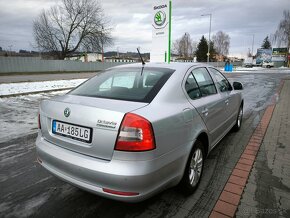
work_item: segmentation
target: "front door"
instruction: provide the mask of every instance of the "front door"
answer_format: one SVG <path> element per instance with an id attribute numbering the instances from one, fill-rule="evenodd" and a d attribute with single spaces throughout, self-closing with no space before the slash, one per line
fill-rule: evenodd
<path id="1" fill-rule="evenodd" d="M 224 118 L 224 114 L 225 106 L 224 99 L 220 93 L 217 90 L 212 78 L 206 68 L 202 67 L 200 68 L 196 68 L 192 70 L 187 79 L 185 86 L 185 88 L 190 98 L 190 102 L 198 112 L 202 118 L 209 132 L 210 142 L 211 145 L 215 145 L 219 141 L 222 136 L 223 132 Z"/>

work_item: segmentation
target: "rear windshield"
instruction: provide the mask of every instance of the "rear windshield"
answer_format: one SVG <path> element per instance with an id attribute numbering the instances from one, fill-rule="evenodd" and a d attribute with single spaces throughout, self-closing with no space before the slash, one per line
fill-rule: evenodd
<path id="1" fill-rule="evenodd" d="M 76 95 L 103 98 L 122 100 L 129 101 L 145 102 L 150 103 L 154 98 L 174 71 L 175 70 L 164 68 L 144 68 L 143 71 L 141 67 L 139 68 L 120 68 L 112 69 L 98 73 L 99 74 L 79 86 L 70 92 L 69 94 Z"/>

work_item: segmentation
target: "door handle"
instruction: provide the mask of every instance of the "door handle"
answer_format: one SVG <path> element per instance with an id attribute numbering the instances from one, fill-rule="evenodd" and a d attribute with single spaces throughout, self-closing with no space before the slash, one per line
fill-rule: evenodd
<path id="1" fill-rule="evenodd" d="M 226 99 L 225 102 L 226 105 L 230 104 L 229 103 L 229 99 Z"/>
<path id="2" fill-rule="evenodd" d="M 208 109 L 206 107 L 203 111 L 202 109 L 202 114 L 205 116 L 209 115 L 208 114 Z"/>

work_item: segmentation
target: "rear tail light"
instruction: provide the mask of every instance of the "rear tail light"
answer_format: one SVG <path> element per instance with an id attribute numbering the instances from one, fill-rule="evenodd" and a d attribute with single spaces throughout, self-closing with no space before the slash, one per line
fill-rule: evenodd
<path id="1" fill-rule="evenodd" d="M 124 151 L 147 151 L 152 150 L 156 148 L 155 143 L 153 129 L 151 123 L 146 119 L 138 115 L 130 113 L 128 113 L 123 120 L 120 130 L 118 138 L 116 143 L 115 150 Z"/>
<path id="2" fill-rule="evenodd" d="M 134 196 L 139 195 L 139 193 L 133 192 L 126 192 L 113 190 L 105 188 L 103 188 L 103 191 L 111 194 L 125 196 Z"/>
<path id="3" fill-rule="evenodd" d="M 41 129 L 41 125 L 40 114 L 38 114 L 38 128 Z"/>

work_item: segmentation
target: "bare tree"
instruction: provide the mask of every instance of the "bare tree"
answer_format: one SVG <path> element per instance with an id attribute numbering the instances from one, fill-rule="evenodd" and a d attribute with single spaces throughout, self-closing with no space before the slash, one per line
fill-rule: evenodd
<path id="1" fill-rule="evenodd" d="M 189 33 L 185 33 L 181 38 L 176 40 L 173 44 L 173 49 L 175 53 L 176 53 L 181 57 L 187 58 L 192 57 L 194 52 L 196 49 L 196 43 L 192 40 L 190 35 Z"/>
<path id="2" fill-rule="evenodd" d="M 227 56 L 229 52 L 230 42 L 230 36 L 227 34 L 221 31 L 218 31 L 213 37 L 214 47 L 217 54 L 223 56 Z"/>
<path id="3" fill-rule="evenodd" d="M 290 45 L 290 11 L 288 10 L 284 10 L 283 13 L 283 17 L 279 24 L 277 29 L 275 33 L 274 33 L 272 37 L 273 41 L 274 42 L 276 43 L 278 47 L 283 46 L 287 46 L 287 47 L 289 51 Z"/>
<path id="4" fill-rule="evenodd" d="M 72 53 L 78 51 L 101 51 L 104 46 L 112 43 L 112 39 L 110 35 L 112 29 L 107 27 L 109 23 L 104 16 L 103 10 L 99 2 L 95 0 L 62 0 L 60 4 L 52 7 L 48 10 L 42 12 L 33 23 L 33 33 L 37 46 L 43 51 L 50 52 L 58 58 L 63 59 Z"/>

